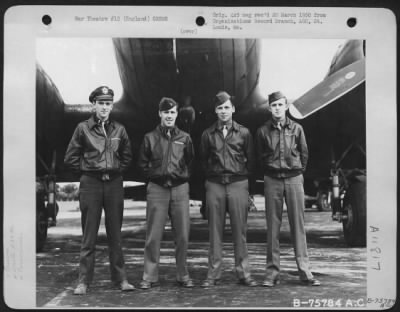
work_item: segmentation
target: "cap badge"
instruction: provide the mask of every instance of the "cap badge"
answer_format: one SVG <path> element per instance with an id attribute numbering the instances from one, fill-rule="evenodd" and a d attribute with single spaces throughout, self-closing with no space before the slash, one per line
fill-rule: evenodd
<path id="1" fill-rule="evenodd" d="M 103 94 L 108 94 L 108 89 L 105 87 L 103 87 L 102 90 Z"/>

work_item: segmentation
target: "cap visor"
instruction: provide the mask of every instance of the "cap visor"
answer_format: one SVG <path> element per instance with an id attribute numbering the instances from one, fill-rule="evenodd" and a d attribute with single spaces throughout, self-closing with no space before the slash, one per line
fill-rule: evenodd
<path id="1" fill-rule="evenodd" d="M 96 95 L 95 100 L 113 100 L 113 96 L 107 95 L 99 95 L 101 96 L 97 96 Z"/>

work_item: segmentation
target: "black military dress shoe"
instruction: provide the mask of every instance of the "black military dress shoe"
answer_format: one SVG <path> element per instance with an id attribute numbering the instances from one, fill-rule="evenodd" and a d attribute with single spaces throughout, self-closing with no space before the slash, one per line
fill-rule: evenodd
<path id="1" fill-rule="evenodd" d="M 189 288 L 193 288 L 194 286 L 194 284 L 192 280 L 190 279 L 183 281 L 177 281 L 177 284 L 182 287 Z"/>
<path id="2" fill-rule="evenodd" d="M 303 283 L 310 286 L 319 286 L 321 285 L 320 281 L 316 280 L 318 279 L 313 278 L 312 279 L 306 280 L 302 280 Z"/>
<path id="3" fill-rule="evenodd" d="M 203 281 L 201 285 L 201 287 L 205 288 L 209 287 L 213 287 L 217 284 L 215 279 L 207 279 Z"/>
<path id="4" fill-rule="evenodd" d="M 255 280 L 250 277 L 246 278 L 243 278 L 239 280 L 239 282 L 242 286 L 243 285 L 250 287 L 254 287 L 259 285 L 258 284 Z"/>

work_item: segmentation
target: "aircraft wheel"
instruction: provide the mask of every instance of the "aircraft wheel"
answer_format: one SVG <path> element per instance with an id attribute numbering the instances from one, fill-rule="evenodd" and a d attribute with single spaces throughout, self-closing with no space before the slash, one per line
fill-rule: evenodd
<path id="1" fill-rule="evenodd" d="M 326 211 L 331 210 L 330 192 L 326 191 L 319 191 L 317 195 L 317 203 L 316 203 L 318 211 Z"/>
<path id="2" fill-rule="evenodd" d="M 56 218 L 58 214 L 59 210 L 59 206 L 57 202 L 56 201 L 54 205 L 49 203 L 47 204 L 46 209 L 47 209 L 48 225 L 49 227 L 57 225 L 56 224 Z"/>
<path id="3" fill-rule="evenodd" d="M 36 251 L 38 252 L 42 250 L 44 246 L 45 242 L 47 238 L 47 234 L 48 224 L 47 215 L 43 201 L 37 200 L 36 217 Z"/>
<path id="4" fill-rule="evenodd" d="M 358 181 L 352 184 L 351 184 L 346 193 L 344 200 L 344 215 L 348 217 L 343 220 L 343 225 L 344 237 L 346 242 L 349 246 L 356 247 L 354 246 L 362 247 L 366 247 L 366 181 Z"/>

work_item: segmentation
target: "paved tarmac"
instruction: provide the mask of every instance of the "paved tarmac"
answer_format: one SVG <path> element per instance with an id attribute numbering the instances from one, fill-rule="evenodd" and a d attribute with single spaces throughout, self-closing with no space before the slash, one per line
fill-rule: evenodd
<path id="1" fill-rule="evenodd" d="M 43 251 L 37 254 L 37 306 L 47 308 L 91 308 L 95 307 L 120 308 L 234 308 L 315 307 L 340 308 L 363 307 L 366 303 L 366 283 L 367 279 L 366 260 L 366 248 L 350 248 L 345 245 L 341 225 L 331 220 L 331 212 L 319 212 L 314 209 L 307 209 L 305 213 L 308 247 L 313 274 L 320 280 L 322 285 L 318 287 L 305 286 L 300 283 L 297 272 L 286 213 L 284 213 L 281 235 L 281 284 L 273 288 L 257 287 L 248 287 L 239 285 L 233 271 L 233 253 L 228 216 L 224 240 L 224 270 L 220 284 L 213 288 L 205 289 L 200 287 L 201 281 L 206 277 L 207 269 L 208 235 L 207 221 L 202 219 L 199 210 L 198 202 L 193 202 L 191 208 L 191 230 L 188 257 L 189 271 L 197 286 L 192 289 L 181 288 L 175 282 L 175 266 L 173 238 L 169 220 L 167 223 L 162 244 L 160 264 L 160 286 L 147 290 L 136 290 L 132 292 L 124 293 L 113 287 L 109 280 L 108 255 L 104 224 L 103 219 L 100 229 L 96 254 L 95 278 L 86 296 L 73 296 L 73 290 L 77 283 L 80 241 L 81 237 L 80 214 L 77 202 L 59 202 L 60 208 L 57 226 L 49 228 L 48 239 Z M 125 207 L 123 229 L 123 248 L 129 281 L 137 287 L 143 275 L 143 252 L 146 226 L 145 219 L 145 202 L 125 200 Z M 248 240 L 249 258 L 253 277 L 261 283 L 265 275 L 266 252 L 266 233 L 264 200 L 262 196 L 254 198 L 258 210 L 249 213 L 248 224 Z"/>

